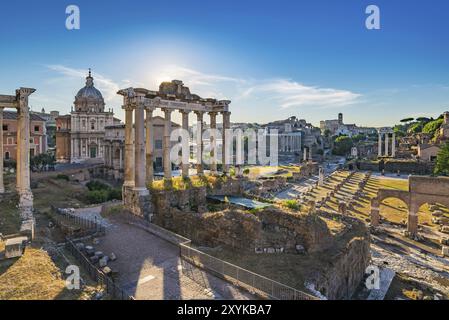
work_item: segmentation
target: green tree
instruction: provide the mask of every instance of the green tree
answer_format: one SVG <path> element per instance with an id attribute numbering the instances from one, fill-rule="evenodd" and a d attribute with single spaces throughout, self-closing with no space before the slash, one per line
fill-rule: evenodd
<path id="1" fill-rule="evenodd" d="M 418 133 L 422 132 L 423 128 L 423 124 L 421 122 L 418 122 L 414 123 L 409 127 L 408 132 L 411 133 Z"/>
<path id="2" fill-rule="evenodd" d="M 436 131 L 440 128 L 443 123 L 443 119 L 439 119 L 427 123 L 423 128 L 423 130 L 422 132 L 434 135 Z"/>
<path id="3" fill-rule="evenodd" d="M 449 175 L 449 142 L 443 146 L 437 157 L 435 169 L 434 170 L 435 174 L 444 175 Z"/>
<path id="4" fill-rule="evenodd" d="M 352 146 L 353 148 L 354 143 L 352 139 L 350 137 L 342 135 L 342 136 L 337 137 L 334 142 L 334 145 L 333 154 L 337 155 L 344 156 L 350 153 Z"/>
<path id="5" fill-rule="evenodd" d="M 399 121 L 402 123 L 406 123 L 406 124 L 411 122 L 415 119 L 413 118 L 406 118 Z"/>
<path id="6" fill-rule="evenodd" d="M 55 165 L 56 161 L 55 156 L 49 153 L 42 153 L 35 156 L 31 157 L 30 162 L 31 170 L 41 172 L 47 166 L 51 166 Z"/>

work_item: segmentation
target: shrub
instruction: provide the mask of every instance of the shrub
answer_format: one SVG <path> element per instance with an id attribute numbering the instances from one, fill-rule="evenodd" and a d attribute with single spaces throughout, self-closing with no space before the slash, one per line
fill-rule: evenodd
<path id="1" fill-rule="evenodd" d="M 443 119 L 439 119 L 437 120 L 431 121 L 427 123 L 424 127 L 422 132 L 434 135 L 436 131 L 440 128 L 443 122 Z"/>
<path id="2" fill-rule="evenodd" d="M 64 180 L 69 181 L 70 179 L 68 178 L 70 177 L 64 174 L 58 174 L 56 177 L 57 180 Z"/>
<path id="3" fill-rule="evenodd" d="M 109 192 L 105 190 L 92 190 L 87 192 L 87 199 L 90 204 L 95 204 L 102 203 L 107 201 L 109 196 Z"/>
<path id="4" fill-rule="evenodd" d="M 115 189 L 110 189 L 108 195 L 108 200 L 122 200 L 122 190 L 119 188 L 113 188 Z"/>
<path id="5" fill-rule="evenodd" d="M 285 200 L 282 204 L 283 206 L 288 208 L 292 210 L 299 211 L 301 207 L 296 200 Z"/>
<path id="6" fill-rule="evenodd" d="M 89 182 L 86 185 L 89 190 L 89 191 L 102 190 L 109 190 L 110 188 L 109 186 L 99 181 L 94 180 Z"/>
<path id="7" fill-rule="evenodd" d="M 251 169 L 247 168 L 243 170 L 243 174 L 245 175 L 249 175 L 250 171 L 250 170 Z"/>

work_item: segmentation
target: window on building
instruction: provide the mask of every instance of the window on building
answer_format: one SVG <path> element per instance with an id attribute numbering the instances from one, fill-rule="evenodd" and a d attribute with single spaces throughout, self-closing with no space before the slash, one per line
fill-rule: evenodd
<path id="1" fill-rule="evenodd" d="M 155 140 L 155 149 L 161 150 L 163 146 L 162 140 Z"/>
<path id="2" fill-rule="evenodd" d="M 39 132 L 40 131 L 40 127 L 38 126 L 34 126 L 34 130 L 35 132 Z"/>
<path id="3" fill-rule="evenodd" d="M 93 123 L 91 123 L 91 130 L 95 130 L 95 124 Z"/>
<path id="4" fill-rule="evenodd" d="M 158 168 L 162 168 L 163 164 L 163 160 L 162 157 L 157 157 L 155 163 L 155 167 Z"/>
<path id="5" fill-rule="evenodd" d="M 10 158 L 10 152 L 8 151 L 6 152 L 5 153 L 5 160 L 9 160 Z"/>
<path id="6" fill-rule="evenodd" d="M 8 131 L 8 125 L 3 125 L 3 131 Z"/>

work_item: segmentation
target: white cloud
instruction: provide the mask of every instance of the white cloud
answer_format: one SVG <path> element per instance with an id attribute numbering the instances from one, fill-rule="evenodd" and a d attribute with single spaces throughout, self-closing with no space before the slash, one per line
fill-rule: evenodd
<path id="1" fill-rule="evenodd" d="M 361 95 L 350 91 L 331 88 L 323 88 L 315 86 L 310 86 L 286 79 L 264 79 L 238 78 L 215 74 L 206 73 L 177 65 L 167 65 L 153 68 L 148 77 L 137 79 L 125 79 L 118 82 L 112 80 L 98 73 L 93 73 L 95 83 L 97 87 L 103 94 L 107 103 L 111 105 L 119 104 L 121 100 L 117 93 L 120 88 L 131 87 L 143 87 L 155 90 L 162 81 L 181 80 L 190 88 L 191 92 L 206 98 L 211 97 L 219 99 L 228 99 L 233 100 L 233 105 L 264 105 L 275 110 L 281 108 L 305 107 L 328 108 L 344 106 L 360 101 Z M 64 78 L 84 79 L 86 75 L 86 70 L 76 69 L 61 65 L 48 65 L 49 69 L 58 73 Z"/>
<path id="2" fill-rule="evenodd" d="M 281 108 L 300 107 L 306 106 L 329 107 L 343 106 L 354 103 L 360 96 L 360 95 L 347 90 L 342 90 L 330 88 L 323 88 L 312 86 L 308 86 L 292 81 L 284 79 L 275 79 L 273 80 L 263 81 L 262 83 L 256 84 L 243 92 L 242 97 L 243 98 L 262 96 L 276 102 Z"/>
<path id="3" fill-rule="evenodd" d="M 100 74 L 95 72 L 93 74 L 95 86 L 101 91 L 106 102 L 117 102 L 118 97 L 117 93 L 120 89 L 120 87 L 117 83 L 110 79 Z M 84 79 L 87 74 L 87 70 L 81 69 L 76 69 L 61 65 L 48 65 L 47 67 L 51 70 L 56 72 L 66 77 L 73 79 Z M 80 89 L 82 86 L 82 82 L 80 82 Z"/>

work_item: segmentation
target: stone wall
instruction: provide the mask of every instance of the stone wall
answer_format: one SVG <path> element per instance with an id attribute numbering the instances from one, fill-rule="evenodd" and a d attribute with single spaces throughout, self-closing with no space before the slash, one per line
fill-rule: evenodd
<path id="1" fill-rule="evenodd" d="M 188 212 L 175 208 L 168 209 L 155 222 L 161 226 L 190 239 L 195 243 L 203 246 L 214 247 L 223 245 L 251 253 L 260 252 L 268 248 L 273 249 L 273 252 L 292 253 L 297 253 L 298 248 L 302 248 L 307 252 L 311 253 L 323 250 L 332 245 L 332 236 L 324 221 L 314 215 L 290 213 L 277 208 L 270 208 L 252 213 L 233 207 L 225 211 L 204 213 Z M 157 207 L 156 211 L 161 209 Z"/>
<path id="2" fill-rule="evenodd" d="M 358 166 L 360 170 L 380 172 L 383 168 L 387 173 L 396 173 L 399 171 L 405 174 L 418 174 L 423 175 L 432 174 L 434 165 L 432 163 L 417 161 L 408 161 L 392 160 L 388 160 L 383 163 L 381 162 L 372 162 L 362 161 L 358 162 Z"/>
<path id="3" fill-rule="evenodd" d="M 125 208 L 131 212 L 131 213 L 148 221 L 152 221 L 153 217 L 153 204 L 149 194 L 142 194 L 142 192 L 134 189 L 135 188 L 124 186 L 122 190 L 122 197 L 124 200 L 124 204 Z"/>
<path id="4" fill-rule="evenodd" d="M 365 271 L 370 261 L 370 255 L 369 236 L 367 232 L 364 236 L 351 239 L 344 248 L 336 253 L 330 252 L 335 255 L 330 263 L 321 266 L 317 265 L 320 270 L 315 272 L 309 276 L 309 281 L 314 284 L 317 290 L 329 299 L 350 299 L 357 289 L 364 277 Z"/>

